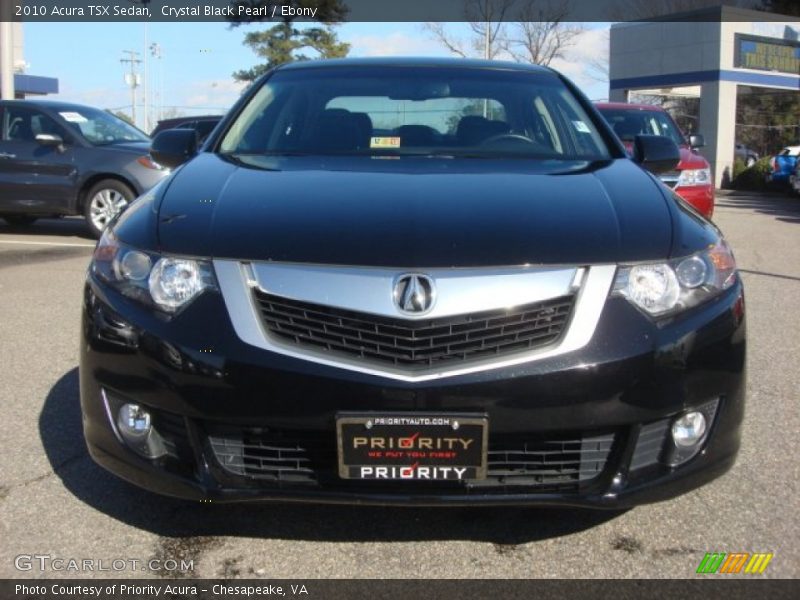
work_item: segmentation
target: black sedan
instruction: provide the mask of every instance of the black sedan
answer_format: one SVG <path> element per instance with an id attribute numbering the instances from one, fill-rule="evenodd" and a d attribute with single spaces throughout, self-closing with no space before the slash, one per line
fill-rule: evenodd
<path id="1" fill-rule="evenodd" d="M 85 289 L 80 374 L 84 430 L 90 453 L 99 464 L 136 485 L 168 495 L 203 501 L 274 500 L 394 504 L 560 504 L 613 508 L 674 497 L 723 474 L 736 460 L 744 408 L 745 327 L 743 289 L 730 248 L 719 231 L 647 172 L 674 169 L 679 151 L 667 137 L 638 136 L 630 157 L 599 114 L 573 84 L 549 68 L 465 60 L 362 59 L 292 64 L 271 71 L 251 88 L 198 152 L 193 131 L 168 130 L 153 140 L 153 158 L 176 170 L 111 224 L 96 248 Z"/>
<path id="2" fill-rule="evenodd" d="M 195 131 L 198 139 L 198 145 L 201 145 L 221 120 L 223 116 L 217 115 L 204 115 L 200 116 L 188 116 L 165 119 L 158 122 L 156 126 L 150 133 L 151 137 L 155 137 L 159 133 L 166 130 L 178 128 L 185 129 L 190 129 Z"/>
<path id="3" fill-rule="evenodd" d="M 84 215 L 92 233 L 98 237 L 113 217 L 137 196 L 146 191 L 167 175 L 167 171 L 151 159 L 148 152 L 151 139 L 134 127 L 108 112 L 82 105 L 36 100 L 36 101 L 0 101 L 0 122 L 3 126 L 0 141 L 0 216 L 14 226 L 29 225 L 42 216 Z"/>

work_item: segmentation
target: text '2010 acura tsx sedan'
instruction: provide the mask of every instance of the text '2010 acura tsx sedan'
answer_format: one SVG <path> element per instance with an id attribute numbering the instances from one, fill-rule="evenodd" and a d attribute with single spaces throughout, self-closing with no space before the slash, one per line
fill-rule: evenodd
<path id="1" fill-rule="evenodd" d="M 675 168 L 680 154 L 671 139 L 655 136 L 637 136 L 630 158 L 601 116 L 571 82 L 549 69 L 505 63 L 414 59 L 365 59 L 295 63 L 271 71 L 252 87 L 198 151 L 193 131 L 167 130 L 153 141 L 153 159 L 175 171 L 132 205 L 103 233 L 90 266 L 84 296 L 80 379 L 84 429 L 90 453 L 98 463 L 130 482 L 163 494 L 204 501 L 285 500 L 390 504 L 565 504 L 592 507 L 621 507 L 673 497 L 719 476 L 733 464 L 738 450 L 744 402 L 745 331 L 743 289 L 731 251 L 719 230 L 678 198 L 651 173 Z"/>

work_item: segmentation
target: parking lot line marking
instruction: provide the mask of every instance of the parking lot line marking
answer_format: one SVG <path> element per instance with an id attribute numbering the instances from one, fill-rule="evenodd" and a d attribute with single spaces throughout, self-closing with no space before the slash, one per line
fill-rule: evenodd
<path id="1" fill-rule="evenodd" d="M 94 248 L 95 244 L 70 243 L 54 242 L 23 241 L 8 240 L 0 240 L 0 244 L 7 244 L 30 245 L 52 246 L 75 247 L 79 247 Z"/>

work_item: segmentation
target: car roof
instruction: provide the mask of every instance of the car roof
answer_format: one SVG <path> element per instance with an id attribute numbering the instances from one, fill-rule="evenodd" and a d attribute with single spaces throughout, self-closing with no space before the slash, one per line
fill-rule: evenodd
<path id="1" fill-rule="evenodd" d="M 609 102 L 594 102 L 595 106 L 600 110 L 605 109 L 642 110 L 665 112 L 668 112 L 661 107 L 649 104 L 635 103 Z"/>
<path id="2" fill-rule="evenodd" d="M 538 65 L 518 63 L 515 62 L 443 57 L 364 57 L 360 58 L 353 58 L 299 61 L 283 64 L 277 70 L 328 69 L 347 67 L 417 67 L 466 68 L 483 69 L 509 70 L 540 73 L 554 73 L 552 69 Z"/>
<path id="3" fill-rule="evenodd" d="M 202 120 L 210 121 L 213 120 L 221 120 L 223 117 L 223 115 L 196 115 L 198 116 L 193 116 L 173 117 L 161 120 L 158 121 L 158 125 L 162 125 Z"/>
<path id="4" fill-rule="evenodd" d="M 7 100 L 2 102 L 5 104 L 13 104 L 23 106 L 30 106 L 57 111 L 71 111 L 84 109 L 101 110 L 100 108 L 86 105 L 56 100 L 42 99 L 26 99 L 24 100 Z"/>

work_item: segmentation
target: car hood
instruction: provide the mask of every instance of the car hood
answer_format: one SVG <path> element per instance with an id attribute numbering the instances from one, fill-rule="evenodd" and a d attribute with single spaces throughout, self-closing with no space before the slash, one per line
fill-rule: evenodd
<path id="1" fill-rule="evenodd" d="M 710 166 L 706 159 L 698 152 L 687 146 L 679 146 L 680 156 L 680 161 L 677 168 L 680 170 L 710 168 Z"/>
<path id="2" fill-rule="evenodd" d="M 124 142 L 98 146 L 99 148 L 123 151 L 146 155 L 149 153 L 150 146 L 150 142 Z"/>
<path id="3" fill-rule="evenodd" d="M 511 160 L 404 158 L 389 160 L 362 158 L 248 158 L 248 164 L 205 152 L 178 170 L 169 182 L 157 212 L 158 245 L 164 253 L 270 261 L 397 267 L 429 267 L 607 263 L 665 258 L 670 253 L 672 222 L 666 198 L 653 178 L 627 159 L 588 163 Z"/>

